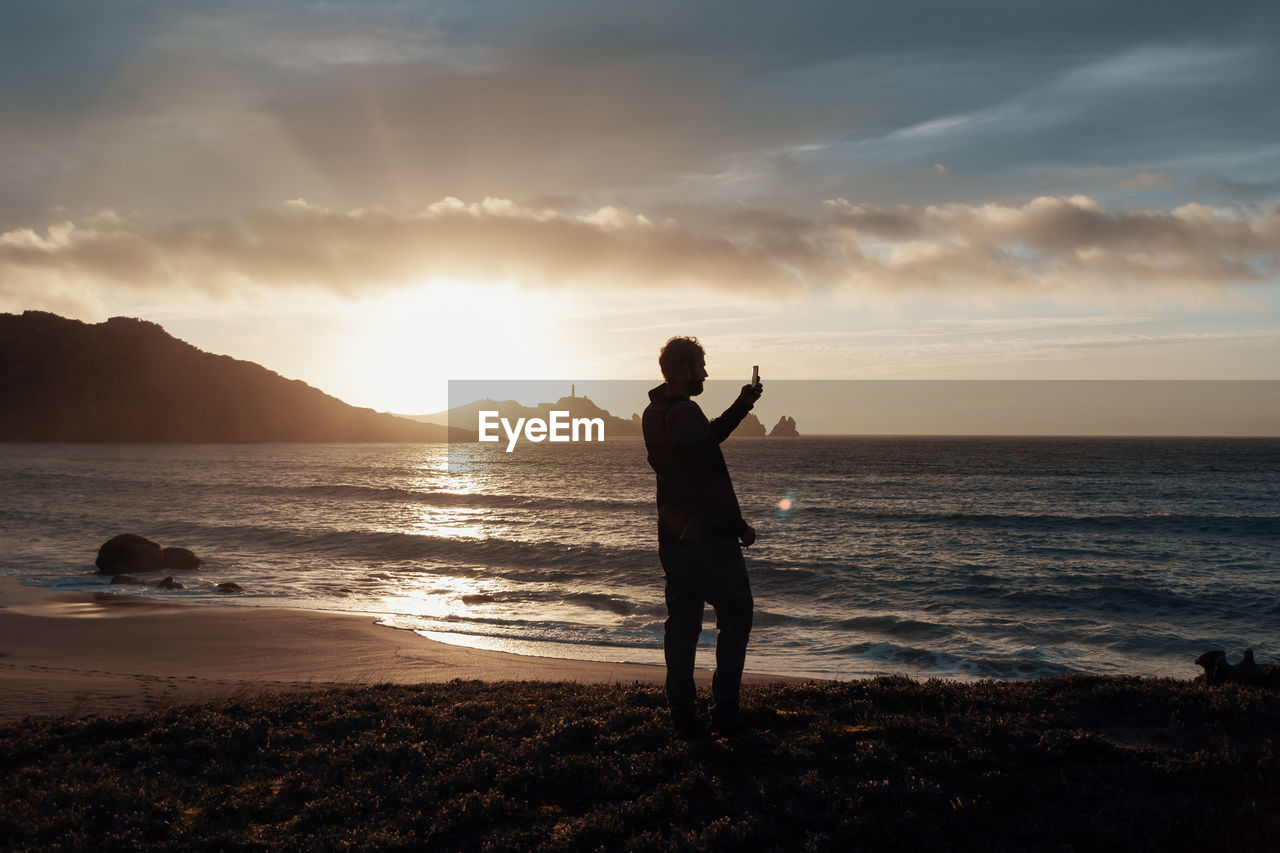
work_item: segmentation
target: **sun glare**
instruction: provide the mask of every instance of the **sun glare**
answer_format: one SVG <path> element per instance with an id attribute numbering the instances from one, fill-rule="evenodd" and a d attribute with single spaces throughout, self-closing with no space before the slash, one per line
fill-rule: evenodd
<path id="1" fill-rule="evenodd" d="M 451 379 L 502 378 L 525 379 L 553 373 L 560 347 L 545 300 L 513 286 L 477 285 L 437 281 L 369 303 L 361 313 L 363 331 L 358 359 L 363 363 L 367 399 L 377 408 L 406 413 L 437 411 L 447 407 L 447 382 Z"/>

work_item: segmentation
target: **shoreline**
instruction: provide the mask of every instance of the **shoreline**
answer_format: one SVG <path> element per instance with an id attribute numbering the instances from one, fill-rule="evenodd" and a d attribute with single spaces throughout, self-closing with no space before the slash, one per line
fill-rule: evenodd
<path id="1" fill-rule="evenodd" d="M 374 616 L 286 608 L 227 607 L 159 601 L 126 595 L 59 591 L 23 585 L 18 578 L 0 576 L 0 723 L 36 716 L 124 713 L 231 697 L 387 683 L 410 684 L 469 679 L 488 681 L 550 681 L 601 684 L 640 682 L 661 684 L 666 675 L 664 666 L 535 657 L 442 643 L 406 630 L 376 624 Z M 747 673 L 743 683 L 812 681 L 788 676 Z M 699 685 L 710 684 L 710 671 L 697 670 Z"/>

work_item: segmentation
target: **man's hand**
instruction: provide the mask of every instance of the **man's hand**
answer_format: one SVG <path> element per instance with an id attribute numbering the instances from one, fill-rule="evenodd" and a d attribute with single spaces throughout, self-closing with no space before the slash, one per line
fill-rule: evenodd
<path id="1" fill-rule="evenodd" d="M 759 399 L 763 391 L 763 383 L 758 383 L 754 385 L 750 384 L 743 385 L 740 394 L 740 398 L 744 399 L 753 404 Z"/>
<path id="2" fill-rule="evenodd" d="M 750 547 L 756 540 L 756 530 L 751 526 L 747 524 L 745 531 L 740 534 L 739 538 L 743 547 Z"/>

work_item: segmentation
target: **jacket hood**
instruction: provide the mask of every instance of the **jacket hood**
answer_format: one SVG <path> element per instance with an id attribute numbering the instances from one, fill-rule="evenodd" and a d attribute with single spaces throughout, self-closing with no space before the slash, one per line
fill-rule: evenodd
<path id="1" fill-rule="evenodd" d="M 656 402 L 661 399 L 668 398 L 679 400 L 686 400 L 690 399 L 688 395 L 672 393 L 668 387 L 668 383 L 664 383 L 650 390 L 648 395 L 651 402 Z"/>

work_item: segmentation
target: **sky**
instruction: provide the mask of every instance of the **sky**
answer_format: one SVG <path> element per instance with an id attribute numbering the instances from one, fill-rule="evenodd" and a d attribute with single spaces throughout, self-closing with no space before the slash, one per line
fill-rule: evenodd
<path id="1" fill-rule="evenodd" d="M 411 414 L 444 409 L 449 379 L 657 379 L 656 352 L 671 334 L 695 334 L 706 346 L 711 377 L 782 379 L 1280 379 L 1280 5 L 1273 2 L 795 2 L 240 2 L 7 0 L 0 42 L 0 248 L 0 311 L 46 310 L 92 322 L 123 314 L 152 320 L 200 348 L 254 361 L 358 405 Z"/>

